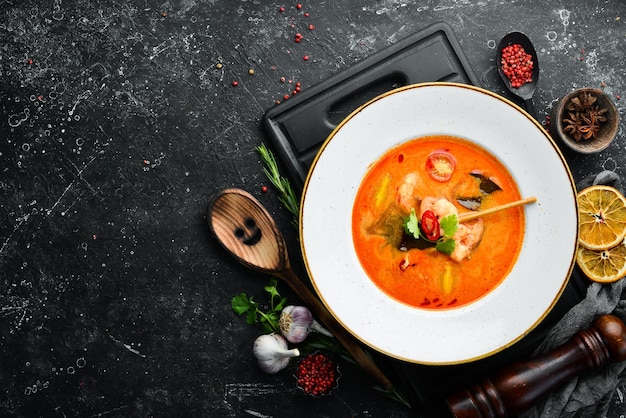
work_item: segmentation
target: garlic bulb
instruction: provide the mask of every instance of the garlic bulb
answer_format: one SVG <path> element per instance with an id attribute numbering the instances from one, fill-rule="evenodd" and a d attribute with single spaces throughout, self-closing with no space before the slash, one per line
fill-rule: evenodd
<path id="1" fill-rule="evenodd" d="M 278 334 L 266 334 L 258 337 L 255 341 L 253 347 L 253 353 L 256 358 L 261 369 L 267 373 L 272 374 L 276 373 L 285 368 L 288 364 L 291 357 L 299 356 L 299 349 L 288 350 L 287 340 L 282 336 Z"/>
<path id="2" fill-rule="evenodd" d="M 316 331 L 331 337 L 333 335 L 320 325 L 313 317 L 309 309 L 307 307 L 290 305 L 283 308 L 279 321 L 279 325 L 281 333 L 289 342 L 297 344 L 305 340 L 311 331 Z"/>

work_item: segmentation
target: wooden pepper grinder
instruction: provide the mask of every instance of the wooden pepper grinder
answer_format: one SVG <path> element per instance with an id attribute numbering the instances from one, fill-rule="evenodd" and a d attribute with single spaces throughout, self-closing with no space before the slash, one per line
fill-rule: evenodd
<path id="1" fill-rule="evenodd" d="M 563 345 L 544 355 L 525 361 L 518 362 L 504 368 L 491 377 L 486 378 L 479 382 L 448 397 L 446 403 L 455 418 L 503 418 L 520 414 L 528 409 L 551 391 L 578 374 L 601 368 L 613 362 L 617 363 L 626 360 L 626 325 L 614 315 L 603 315 L 594 321 L 589 329 L 580 331 Z"/>

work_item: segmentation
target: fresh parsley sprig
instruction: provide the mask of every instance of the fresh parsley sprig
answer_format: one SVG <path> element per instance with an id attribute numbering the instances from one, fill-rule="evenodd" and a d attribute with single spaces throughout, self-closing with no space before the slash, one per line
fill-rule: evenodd
<path id="1" fill-rule="evenodd" d="M 270 304 L 268 310 L 264 312 L 259 304 L 245 293 L 241 293 L 235 296 L 231 299 L 231 308 L 239 315 L 246 314 L 246 320 L 248 324 L 260 323 L 265 333 L 277 333 L 280 331 L 279 324 L 280 315 L 287 301 L 286 298 L 281 297 L 277 289 L 278 279 L 271 279 L 268 285 L 263 288 L 268 293 Z"/>
<path id="2" fill-rule="evenodd" d="M 280 193 L 279 200 L 292 215 L 292 225 L 298 230 L 299 218 L 299 201 L 288 179 L 280 175 L 280 174 L 277 162 L 273 153 L 262 143 L 260 146 L 256 147 L 266 167 L 263 170 L 269 180 Z"/>

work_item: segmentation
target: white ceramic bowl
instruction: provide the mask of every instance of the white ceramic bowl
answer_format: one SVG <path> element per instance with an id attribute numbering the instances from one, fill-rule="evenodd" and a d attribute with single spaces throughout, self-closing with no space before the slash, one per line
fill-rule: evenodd
<path id="1" fill-rule="evenodd" d="M 301 204 L 300 225 L 300 240 L 307 270 L 317 293 L 335 318 L 358 339 L 381 353 L 409 362 L 436 365 L 465 363 L 492 355 L 515 343 L 537 326 L 555 305 L 566 286 L 574 264 L 578 229 L 576 192 L 572 176 L 559 149 L 541 126 L 517 105 L 493 93 L 476 87 L 451 83 L 429 83 L 403 87 L 381 95 L 356 110 L 333 131 L 322 147 L 307 178 Z M 475 302 L 458 308 L 438 311 L 414 308 L 390 298 L 371 281 L 363 270 L 354 249 L 351 227 L 351 217 L 355 196 L 369 167 L 390 149 L 410 139 L 437 134 L 457 136 L 477 143 L 498 158 L 508 169 L 517 183 L 522 196 L 537 196 L 538 202 L 525 207 L 525 238 L 516 264 L 499 286 Z"/>

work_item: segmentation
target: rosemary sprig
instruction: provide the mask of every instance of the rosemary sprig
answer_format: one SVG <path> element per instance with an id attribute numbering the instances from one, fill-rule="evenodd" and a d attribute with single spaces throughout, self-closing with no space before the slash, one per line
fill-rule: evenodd
<path id="1" fill-rule="evenodd" d="M 292 224 L 297 230 L 299 223 L 299 201 L 288 179 L 280 175 L 278 165 L 274 155 L 266 146 L 263 142 L 260 146 L 256 147 L 266 167 L 263 170 L 265 174 L 280 194 L 279 200 L 292 215 Z"/>

